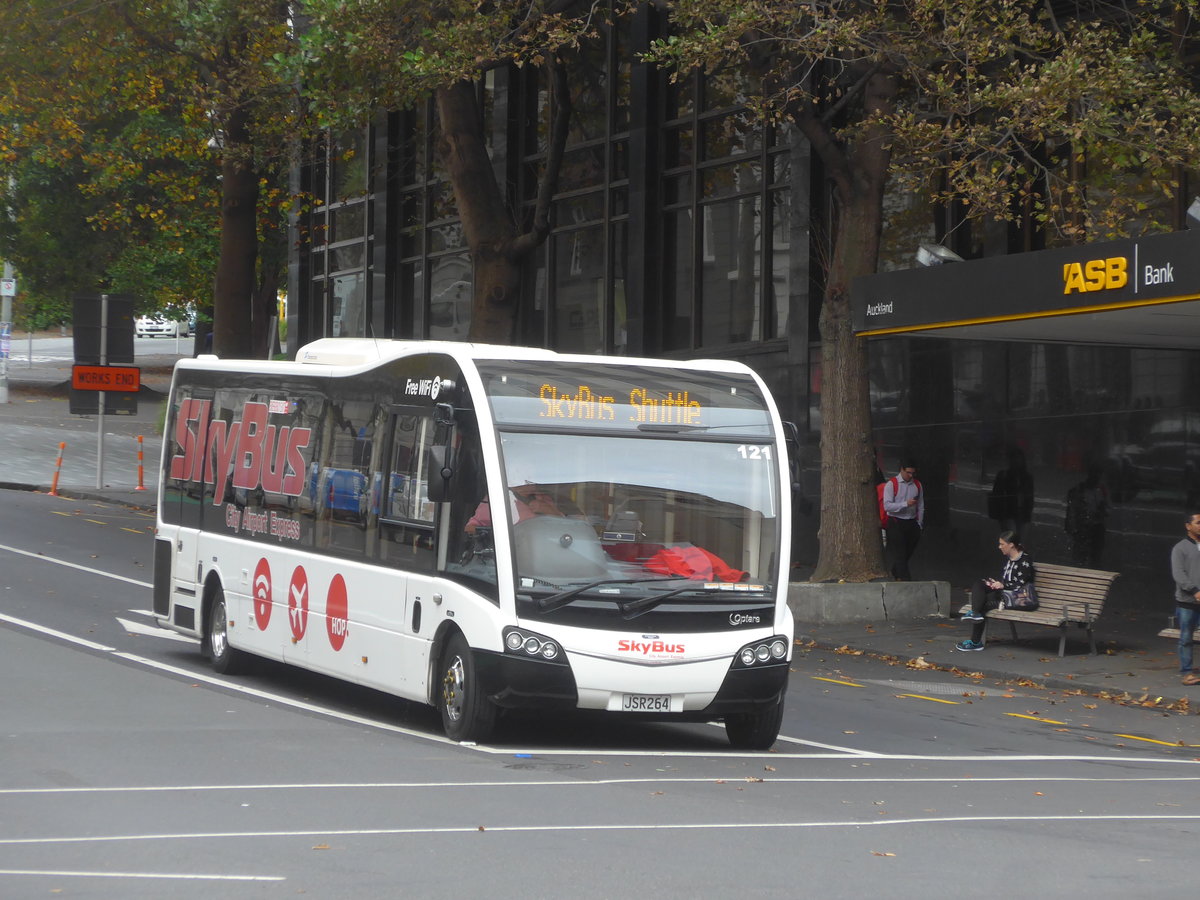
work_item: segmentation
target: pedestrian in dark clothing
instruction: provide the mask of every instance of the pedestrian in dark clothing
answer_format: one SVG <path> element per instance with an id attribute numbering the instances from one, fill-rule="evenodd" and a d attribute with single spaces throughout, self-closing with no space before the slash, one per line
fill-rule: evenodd
<path id="1" fill-rule="evenodd" d="M 917 468 L 914 460 L 906 459 L 901 462 L 899 473 L 884 484 L 883 507 L 888 518 L 885 528 L 887 557 L 890 571 L 895 580 L 906 581 L 912 580 L 909 562 L 921 537 L 925 507 L 924 495 L 921 484 L 915 477 Z"/>
<path id="2" fill-rule="evenodd" d="M 1200 512 L 1188 515 L 1185 524 L 1186 536 L 1174 546 L 1171 552 L 1171 564 L 1172 576 L 1175 583 L 1176 617 L 1180 633 L 1178 649 L 1182 682 L 1188 685 L 1200 684 L 1200 676 L 1193 668 L 1193 654 L 1192 643 L 1194 631 L 1200 623 Z"/>
<path id="3" fill-rule="evenodd" d="M 1013 530 L 1000 533 L 998 540 L 998 549 L 1007 559 L 1000 579 L 989 578 L 979 580 L 972 585 L 970 609 L 963 612 L 962 619 L 974 624 L 971 638 L 957 644 L 956 649 L 964 651 L 975 651 L 984 649 L 982 638 L 986 622 L 985 613 L 989 610 L 999 608 L 1005 598 L 1005 591 L 1017 592 L 1022 586 L 1032 584 L 1035 575 L 1032 560 L 1021 545 L 1018 535 Z"/>

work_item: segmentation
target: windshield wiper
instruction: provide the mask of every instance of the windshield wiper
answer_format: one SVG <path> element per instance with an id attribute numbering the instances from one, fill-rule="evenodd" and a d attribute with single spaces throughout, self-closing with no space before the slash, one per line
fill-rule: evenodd
<path id="1" fill-rule="evenodd" d="M 611 578 L 594 581 L 577 587 L 564 590 L 546 597 L 538 598 L 536 602 L 540 612 L 551 612 L 570 604 L 580 595 L 593 589 L 607 585 L 635 584 L 644 582 L 670 580 L 660 576 L 633 578 Z"/>
<path id="2" fill-rule="evenodd" d="M 696 583 L 692 583 L 654 595 L 630 601 L 624 604 L 618 605 L 624 619 L 628 620 L 639 616 L 655 608 L 668 598 L 691 591 L 700 591 L 704 593 L 726 594 L 736 592 L 733 583 L 727 588 L 708 588 Z M 737 591 L 740 595 L 745 592 Z"/>

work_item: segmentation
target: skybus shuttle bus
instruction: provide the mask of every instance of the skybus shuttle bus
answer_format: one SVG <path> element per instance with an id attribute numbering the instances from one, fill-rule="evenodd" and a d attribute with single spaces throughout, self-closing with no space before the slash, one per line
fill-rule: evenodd
<path id="1" fill-rule="evenodd" d="M 160 623 L 197 638 L 218 672 L 234 674 L 252 655 L 271 658 L 438 707 L 447 736 L 461 741 L 486 739 L 500 710 L 516 708 L 605 710 L 675 720 L 722 720 L 735 747 L 767 748 L 780 731 L 794 625 L 786 602 L 790 521 L 786 448 L 777 408 L 761 380 L 746 366 L 726 361 L 681 362 L 559 354 L 542 350 L 452 343 L 323 339 L 299 349 L 295 362 L 198 359 L 179 361 L 173 376 L 162 458 L 155 551 L 154 610 Z"/>

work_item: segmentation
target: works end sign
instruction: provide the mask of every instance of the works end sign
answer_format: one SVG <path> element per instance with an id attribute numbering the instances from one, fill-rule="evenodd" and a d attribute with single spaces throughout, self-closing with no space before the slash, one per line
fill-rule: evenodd
<path id="1" fill-rule="evenodd" d="M 74 365 L 72 369 L 72 388 L 76 390 L 89 391 L 113 391 L 136 392 L 140 390 L 140 367 Z"/>

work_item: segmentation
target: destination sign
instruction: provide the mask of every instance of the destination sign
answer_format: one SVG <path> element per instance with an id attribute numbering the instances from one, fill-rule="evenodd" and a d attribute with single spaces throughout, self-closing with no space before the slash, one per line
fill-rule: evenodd
<path id="1" fill-rule="evenodd" d="M 569 363 L 549 371 L 543 363 L 536 374 L 518 371 L 506 364 L 480 365 L 497 423 L 556 427 L 562 426 L 611 430 L 702 430 L 722 428 L 753 434 L 770 434 L 770 418 L 761 392 L 752 377 L 633 366 L 586 367 Z"/>

